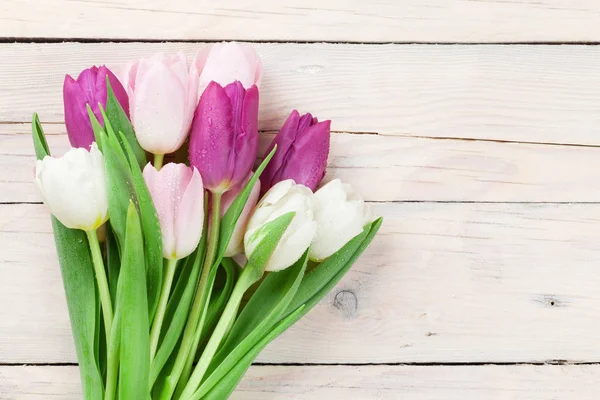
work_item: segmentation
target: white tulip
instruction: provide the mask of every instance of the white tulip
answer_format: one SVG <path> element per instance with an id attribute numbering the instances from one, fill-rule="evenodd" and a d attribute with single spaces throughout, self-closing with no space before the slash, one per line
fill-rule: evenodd
<path id="1" fill-rule="evenodd" d="M 92 143 L 89 153 L 85 148 L 72 148 L 61 158 L 55 158 L 48 156 L 36 162 L 35 181 L 44 202 L 60 222 L 68 228 L 89 231 L 95 230 L 108 220 L 108 211 L 104 159 L 96 144 Z"/>
<path id="2" fill-rule="evenodd" d="M 313 218 L 313 193 L 305 186 L 295 184 L 293 180 L 286 180 L 276 184 L 264 195 L 250 219 L 244 238 L 245 251 L 249 258 L 258 244 L 258 238 L 253 234 L 263 225 L 289 212 L 295 212 L 293 219 L 281 238 L 265 269 L 267 271 L 278 271 L 289 267 L 299 259 L 309 246 L 314 236 L 316 229 L 316 224 Z"/>
<path id="3" fill-rule="evenodd" d="M 359 195 L 353 191 L 350 185 L 342 183 L 338 178 L 321 187 L 314 195 L 315 217 L 317 224 L 317 230 L 311 246 L 309 255 L 312 260 L 321 261 L 335 253 L 354 237 L 362 232 L 365 225 L 373 220 L 370 209 Z"/>

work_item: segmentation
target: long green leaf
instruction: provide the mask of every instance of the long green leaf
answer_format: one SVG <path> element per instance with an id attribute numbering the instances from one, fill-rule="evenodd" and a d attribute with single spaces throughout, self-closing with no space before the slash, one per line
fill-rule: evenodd
<path id="1" fill-rule="evenodd" d="M 296 292 L 304 275 L 308 258 L 308 249 L 295 264 L 281 271 L 269 273 L 258 288 L 238 317 L 227 339 L 213 359 L 208 371 L 209 375 L 218 368 L 225 370 L 233 368 L 243 357 L 280 319 L 281 314 L 285 311 Z"/>
<path id="2" fill-rule="evenodd" d="M 50 155 L 49 148 L 37 113 L 34 113 L 32 119 L 32 133 L 34 148 L 36 155 L 37 159 L 42 160 L 46 155 Z"/>
<path id="3" fill-rule="evenodd" d="M 132 124 L 118 101 L 111 86 L 108 76 L 106 77 L 107 91 L 107 97 L 105 114 L 107 115 L 104 118 L 109 120 L 111 125 L 115 132 L 122 132 L 124 136 L 119 136 L 118 138 L 123 147 L 126 143 L 130 148 L 139 167 L 143 168 L 147 161 L 145 152 L 137 140 Z"/>
<path id="4" fill-rule="evenodd" d="M 292 312 L 299 307 L 304 305 L 305 314 L 309 311 L 337 284 L 370 243 L 381 226 L 382 218 L 379 218 L 364 228 L 363 233 L 358 235 L 355 239 L 362 237 L 362 241 L 357 245 L 353 238 L 348 244 L 349 248 L 345 247 L 327 259 L 308 274 L 299 289 L 295 297 L 284 314 L 284 317 Z M 354 248 L 354 252 L 351 252 L 350 248 Z M 323 282 L 318 281 L 323 278 Z"/>
<path id="5" fill-rule="evenodd" d="M 106 225 L 106 238 L 105 242 L 107 253 L 107 260 L 106 265 L 108 278 L 109 288 L 111 295 L 112 304 L 116 304 L 116 297 L 119 274 L 121 262 L 119 251 L 115 236 L 109 221 Z"/>
<path id="6" fill-rule="evenodd" d="M 96 287 L 91 256 L 86 236 L 83 231 L 70 229 L 65 226 L 52 215 L 52 224 L 54 236 L 65 293 L 81 378 L 83 398 L 87 400 L 102 400 L 104 393 L 102 377 L 100 372 L 95 354 L 96 328 L 97 323 L 96 314 L 98 305 L 95 287 Z M 49 148 L 37 114 L 34 114 L 32 124 L 32 136 L 37 159 L 42 159 L 50 154 Z"/>
<path id="7" fill-rule="evenodd" d="M 148 313 L 145 266 L 143 254 L 143 238 L 138 213 L 134 205 L 130 202 L 127 214 L 126 234 L 117 294 L 121 328 L 119 384 L 119 399 L 146 400 L 150 398 L 150 390 L 148 380 L 150 366 L 149 331 L 150 327 Z"/>
<path id="8" fill-rule="evenodd" d="M 75 346 L 81 374 L 83 396 L 84 400 L 101 400 L 103 396 L 103 384 L 101 375 L 95 355 L 96 298 L 95 287 L 95 280 L 91 256 L 85 232 L 67 228 L 54 217 L 52 217 L 53 232 L 65 291 Z"/>
<path id="9" fill-rule="evenodd" d="M 223 400 L 228 398 L 254 360 L 266 345 L 276 338 L 290 326 L 294 324 L 299 318 L 303 311 L 302 307 L 282 320 L 245 354 L 232 368 L 220 375 L 219 380 L 215 374 L 208 378 L 193 395 L 189 400 Z"/>
<path id="10" fill-rule="evenodd" d="M 206 230 L 205 228 L 198 248 L 187 260 L 184 266 L 179 279 L 168 303 L 163 325 L 168 327 L 160 342 L 159 347 L 151 366 L 150 377 L 150 384 L 154 384 L 163 370 L 167 368 L 167 363 L 183 332 L 196 288 L 206 250 Z"/>
<path id="11" fill-rule="evenodd" d="M 135 159 L 135 155 L 124 134 L 120 132 L 121 142 L 127 156 L 131 170 L 137 201 L 136 205 L 140 213 L 142 226 L 144 237 L 144 249 L 146 265 L 146 277 L 150 320 L 152 320 L 156 311 L 159 299 L 163 276 L 162 238 L 158 216 L 154 204 L 147 186 L 143 177 L 142 171 Z"/>

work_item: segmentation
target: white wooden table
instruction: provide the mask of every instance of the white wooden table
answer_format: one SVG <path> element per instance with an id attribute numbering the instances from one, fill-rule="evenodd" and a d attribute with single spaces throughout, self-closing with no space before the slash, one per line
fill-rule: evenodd
<path id="1" fill-rule="evenodd" d="M 600 389 L 600 46 L 600 3 L 595 0 L 278 0 L 176 0 L 169 2 L 154 0 L 0 0 L 0 399 L 79 399 L 79 377 L 48 215 L 32 187 L 33 154 L 29 123 L 33 111 L 39 112 L 54 152 L 67 149 L 61 101 L 62 77 L 93 64 L 117 65 L 128 59 L 161 51 L 194 53 L 204 41 L 235 40 L 254 41 L 265 65 L 260 126 L 267 135 L 277 129 L 292 108 L 334 120 L 329 176 L 343 178 L 357 187 L 386 220 L 374 244 L 333 292 L 301 322 L 266 349 L 234 395 L 235 400 L 376 399 L 441 400 L 547 399 L 598 400 Z"/>

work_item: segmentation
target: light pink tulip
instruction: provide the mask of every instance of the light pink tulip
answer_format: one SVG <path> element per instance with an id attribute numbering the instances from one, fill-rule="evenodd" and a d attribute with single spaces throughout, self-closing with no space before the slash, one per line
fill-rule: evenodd
<path id="1" fill-rule="evenodd" d="M 161 54 L 128 63 L 123 72 L 121 79 L 129 95 L 131 121 L 134 127 L 138 141 L 144 149 L 154 154 L 167 154 L 176 151 L 184 142 L 189 132 L 198 99 L 198 72 L 194 66 L 188 69 L 186 56 L 180 53 L 175 56 L 168 58 Z"/>
<path id="2" fill-rule="evenodd" d="M 226 257 L 232 257 L 242 253 L 244 249 L 243 244 L 244 236 L 249 219 L 259 199 L 260 189 L 260 180 L 257 180 L 251 191 L 251 192 L 233 231 L 230 241 L 224 253 Z M 244 181 L 237 185 L 227 192 L 222 195 L 221 204 L 221 216 L 223 216 L 238 195 L 251 178 L 252 174 L 251 172 Z"/>
<path id="3" fill-rule="evenodd" d="M 224 42 L 215 44 L 202 49 L 197 54 L 194 62 L 195 66 L 200 73 L 199 86 L 199 93 L 200 95 L 212 80 L 224 87 L 235 81 L 240 81 L 246 90 L 255 85 L 259 88 L 262 75 L 262 66 L 260 58 L 252 46 L 233 42 Z"/>
<path id="4" fill-rule="evenodd" d="M 144 179 L 148 187 L 159 218 L 163 242 L 163 257 L 170 259 L 179 259 L 187 256 L 195 250 L 200 240 L 203 228 L 204 216 L 204 190 L 201 176 L 196 168 L 187 166 L 183 164 L 168 163 L 158 171 L 151 164 L 147 164 L 143 172 Z"/>

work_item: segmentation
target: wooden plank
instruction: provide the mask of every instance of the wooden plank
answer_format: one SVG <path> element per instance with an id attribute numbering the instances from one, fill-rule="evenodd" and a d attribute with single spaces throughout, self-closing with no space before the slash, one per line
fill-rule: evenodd
<path id="1" fill-rule="evenodd" d="M 329 1 L 325 4 L 317 0 L 286 0 L 280 1 L 240 0 L 224 0 L 217 3 L 186 0 L 169 3 L 156 0 L 82 1 L 47 0 L 43 2 L 32 0 L 4 0 L 0 5 L 0 36 L 12 38 L 74 38 L 188 40 L 258 40 L 392 42 L 505 42 L 599 41 L 600 7 L 595 0 L 576 0 L 505 1 L 415 0 Z"/>
<path id="2" fill-rule="evenodd" d="M 339 178 L 353 185 L 367 200 L 376 201 L 424 200 L 443 201 L 518 201 L 541 202 L 600 202 L 600 147 L 582 147 L 489 142 L 483 141 L 443 140 L 373 135 L 333 134 L 327 179 Z M 20 125 L 20 133 L 15 133 L 15 125 L 0 125 L 0 202 L 30 202 L 41 201 L 32 182 L 35 160 L 28 125 Z M 69 146 L 66 135 L 47 135 L 53 154 L 61 155 Z M 262 134 L 260 154 L 264 152 L 273 135 Z M 50 132 L 58 132 L 57 125 L 49 124 Z M 1 134 L 8 127 L 13 133 L 5 135 Z"/>
<path id="3" fill-rule="evenodd" d="M 501 204 L 386 203 L 374 205 L 374 211 L 386 219 L 372 245 L 338 286 L 310 313 L 263 352 L 258 361 L 275 363 L 517 362 L 544 362 L 548 360 L 599 361 L 600 357 L 597 334 L 600 317 L 600 278 L 597 262 L 600 257 L 600 204 Z M 0 304 L 11 305 L 0 308 L 0 363 L 50 363 L 75 361 L 63 292 L 47 211 L 40 205 L 0 205 Z"/>
<path id="4" fill-rule="evenodd" d="M 274 400 L 278 399 L 295 400 L 333 399 L 363 400 L 367 399 L 390 400 L 477 400 L 485 399 L 520 400 L 596 400 L 600 385 L 600 365 L 505 365 L 499 366 L 488 365 L 484 366 L 433 366 L 429 367 L 405 366 L 252 366 L 230 399 L 235 400 Z M 79 377 L 76 366 L 0 366 L 0 398 L 27 400 L 45 400 L 49 398 L 59 398 L 63 400 L 81 400 Z"/>
<path id="5" fill-rule="evenodd" d="M 312 112 L 322 119 L 332 119 L 334 131 L 373 132 L 411 136 L 470 138 L 517 141 L 600 145 L 600 46 L 468 46 L 321 44 L 256 44 L 264 63 L 264 82 L 261 93 L 261 130 L 278 130 L 285 118 L 293 108 Z M 60 123 L 63 119 L 61 87 L 65 73 L 75 74 L 91 64 L 119 65 L 128 59 L 160 51 L 171 52 L 181 50 L 190 55 L 204 45 L 197 43 L 85 43 L 25 44 L 3 43 L 0 49 L 0 122 L 29 122 L 33 111 L 38 111 L 43 121 Z"/>

